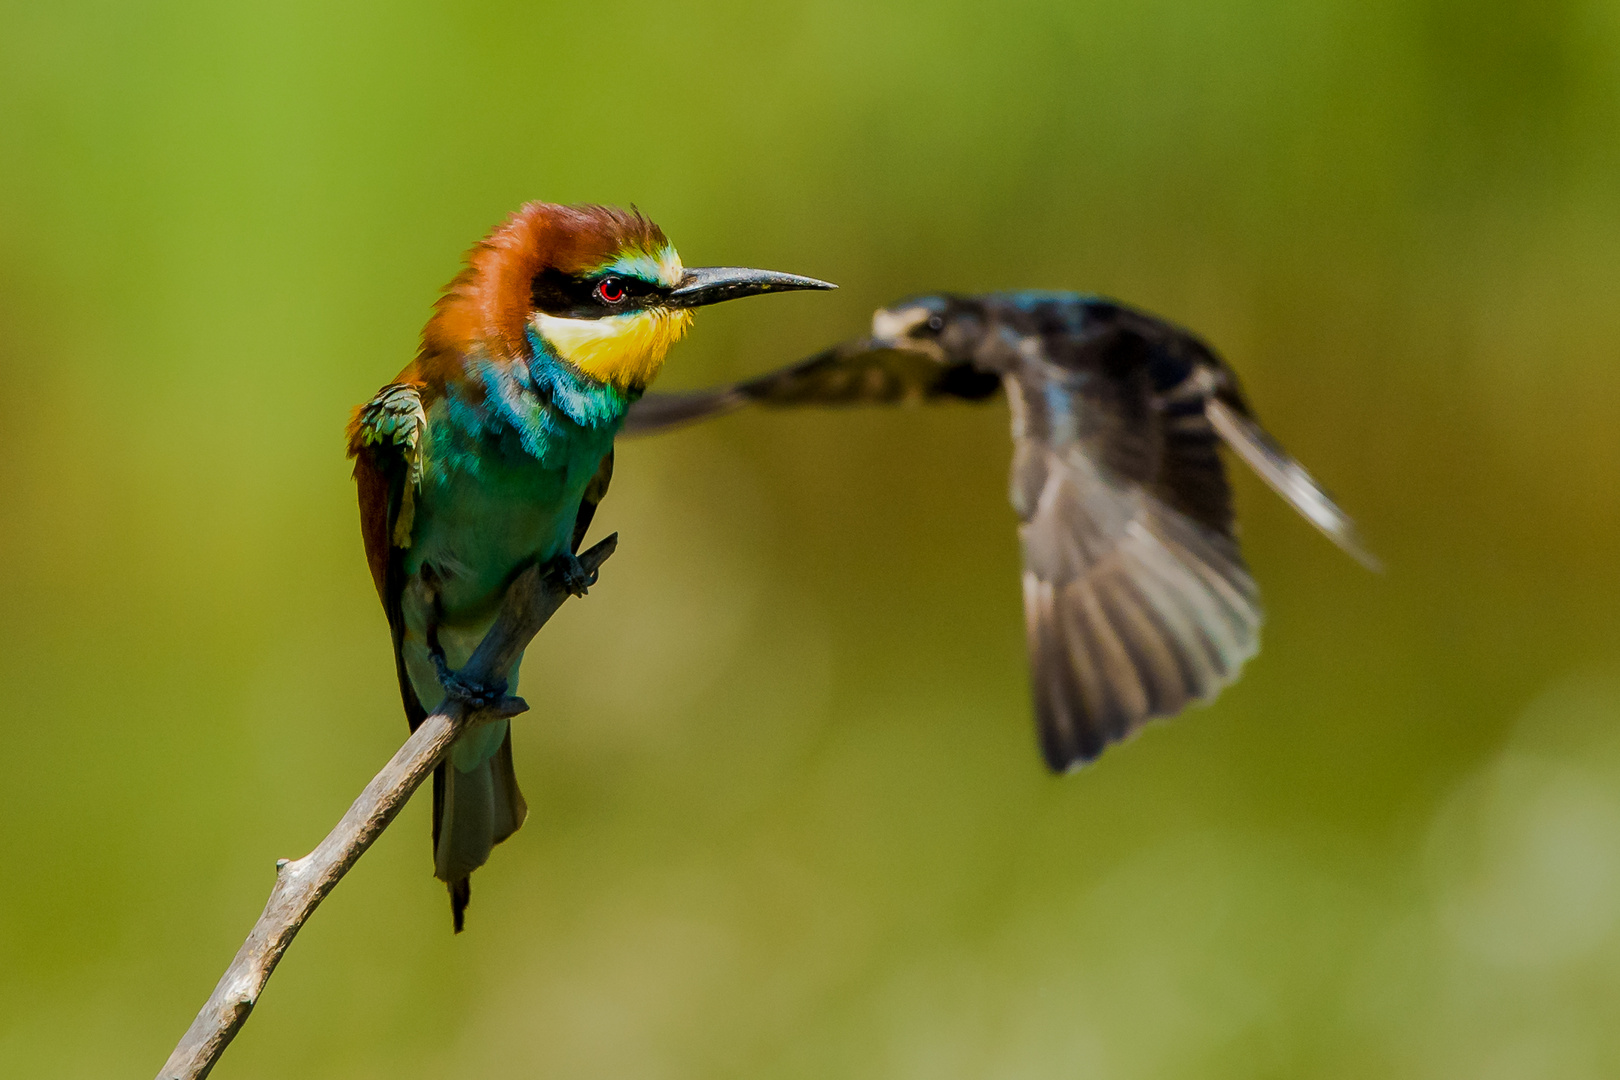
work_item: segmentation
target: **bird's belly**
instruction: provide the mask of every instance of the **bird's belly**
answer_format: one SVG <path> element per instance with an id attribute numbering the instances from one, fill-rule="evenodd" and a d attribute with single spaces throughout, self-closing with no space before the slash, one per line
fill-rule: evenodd
<path id="1" fill-rule="evenodd" d="M 401 650 L 421 703 L 431 710 L 441 697 L 433 664 L 429 628 L 450 669 L 463 667 L 495 619 L 508 584 L 521 569 L 568 552 L 583 493 L 612 440 L 597 441 L 580 439 L 562 453 L 563 468 L 547 467 L 531 456 L 489 454 L 472 469 L 458 469 L 425 481 L 417 497 L 412 542 L 404 561 L 408 581 L 401 600 L 406 630 Z M 515 682 L 516 663 L 508 676 Z"/>
<path id="2" fill-rule="evenodd" d="M 513 573 L 535 561 L 543 562 L 568 550 L 584 488 L 595 468 L 545 469 L 536 462 L 482 468 L 478 476 L 451 477 L 449 482 L 424 487 L 416 509 L 416 525 L 405 567 L 410 578 L 422 578 L 437 596 L 440 624 L 455 625 L 493 613 Z"/>
<path id="3" fill-rule="evenodd" d="M 535 560 L 544 561 L 566 550 L 579 505 L 579 494 L 569 491 L 561 476 L 554 474 L 544 483 L 493 491 L 483 487 L 456 491 L 437 505 L 421 506 L 408 571 L 430 581 L 438 597 L 441 619 L 451 624 L 476 617 L 499 602 L 501 591 L 515 570 Z"/>

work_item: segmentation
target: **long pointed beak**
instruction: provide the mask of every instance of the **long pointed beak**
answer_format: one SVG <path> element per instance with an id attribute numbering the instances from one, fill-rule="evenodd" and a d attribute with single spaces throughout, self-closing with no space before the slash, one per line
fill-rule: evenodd
<path id="1" fill-rule="evenodd" d="M 667 306 L 689 308 L 765 293 L 804 290 L 831 290 L 838 286 L 817 279 L 796 275 L 756 269 L 731 267 L 700 267 L 686 270 L 677 288 L 665 296 Z"/>

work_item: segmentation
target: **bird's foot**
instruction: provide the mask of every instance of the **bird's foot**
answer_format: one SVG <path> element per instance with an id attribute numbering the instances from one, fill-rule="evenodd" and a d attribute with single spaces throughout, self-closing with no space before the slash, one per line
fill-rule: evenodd
<path id="1" fill-rule="evenodd" d="M 448 700 L 458 701 L 468 712 L 490 712 L 500 716 L 514 716 L 527 710 L 528 706 L 521 698 L 507 695 L 507 683 L 503 680 L 488 684 L 481 683 L 465 678 L 457 672 L 450 671 L 442 655 L 434 652 L 433 659 L 439 681 Z"/>
<path id="2" fill-rule="evenodd" d="M 573 553 L 566 553 L 550 559 L 545 572 L 572 596 L 586 596 L 589 586 L 597 582 L 596 572 L 587 571 L 579 559 Z"/>

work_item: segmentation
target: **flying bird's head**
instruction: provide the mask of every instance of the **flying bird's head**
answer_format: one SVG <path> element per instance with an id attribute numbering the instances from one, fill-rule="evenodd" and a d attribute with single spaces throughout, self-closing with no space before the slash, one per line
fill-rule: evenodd
<path id="1" fill-rule="evenodd" d="M 971 296 L 943 293 L 910 298 L 873 313 L 871 344 L 879 348 L 922 352 L 941 364 L 970 364 L 987 371 L 1005 372 L 1028 360 L 1043 358 L 1055 337 L 1077 342 L 1107 329 L 1126 310 L 1105 299 L 1044 290 L 1024 290 Z"/>
<path id="2" fill-rule="evenodd" d="M 523 206 L 468 253 L 468 267 L 451 283 L 424 333 L 424 351 L 436 353 L 485 348 L 515 359 L 543 349 L 595 380 L 637 393 L 655 378 L 671 345 L 689 328 L 694 307 L 767 292 L 835 288 L 829 283 L 797 275 L 734 267 L 687 268 L 660 228 L 637 211 L 590 205 L 570 206 L 533 202 Z"/>
<path id="3" fill-rule="evenodd" d="M 984 304 L 980 298 L 943 294 L 909 298 L 876 311 L 872 317 L 872 344 L 885 348 L 922 352 L 941 362 L 960 363 L 972 359 L 984 340 L 986 327 Z"/>

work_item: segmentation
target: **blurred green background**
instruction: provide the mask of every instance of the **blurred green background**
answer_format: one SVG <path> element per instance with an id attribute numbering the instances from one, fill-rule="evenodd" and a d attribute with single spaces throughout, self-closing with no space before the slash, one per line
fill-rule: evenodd
<path id="1" fill-rule="evenodd" d="M 1003 408 L 747 417 L 624 447 L 598 527 L 624 541 L 589 600 L 568 607 L 529 652 L 516 745 L 530 822 L 479 874 L 468 934 L 452 938 L 444 889 L 430 877 L 426 799 L 416 801 L 304 930 L 218 1077 L 917 1078 L 1448 1077 L 1580 1079 L 1620 1074 L 1620 302 L 1620 9 L 1610 0 L 1413 0 L 706 4 L 24 4 L 0 10 L 0 656 L 6 777 L 0 785 L 0 1075 L 22 1077 L 151 1076 L 201 1003 L 263 904 L 277 859 L 309 850 L 404 736 L 384 622 L 363 563 L 341 431 L 349 410 L 397 372 L 462 251 L 525 198 L 639 203 L 694 262 L 773 266 L 839 281 L 840 293 L 758 300 L 705 312 L 666 370 L 666 390 L 755 372 L 861 330 L 871 309 L 915 290 L 1067 287 L 1111 293 L 1197 328 L 1228 355 L 1269 426 L 1356 514 L 1389 572 L 1363 573 L 1245 474 L 1237 480 L 1248 554 L 1269 606 L 1265 649 L 1225 696 L 1059 781 L 1041 770 L 1030 727 Z"/>

